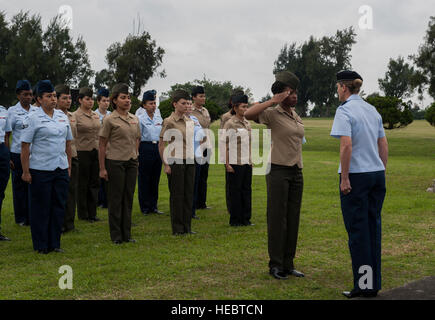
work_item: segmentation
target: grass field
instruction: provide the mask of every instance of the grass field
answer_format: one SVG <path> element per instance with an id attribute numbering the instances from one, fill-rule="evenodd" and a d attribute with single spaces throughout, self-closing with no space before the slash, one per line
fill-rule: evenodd
<path id="1" fill-rule="evenodd" d="M 265 176 L 255 176 L 253 180 L 253 227 L 229 228 L 224 193 L 224 169 L 222 165 L 212 165 L 209 172 L 208 189 L 208 204 L 213 209 L 197 212 L 201 219 L 192 221 L 192 228 L 199 234 L 186 236 L 171 236 L 167 181 L 163 173 L 160 184 L 159 209 L 165 212 L 164 216 L 153 215 L 144 217 L 140 212 L 135 194 L 132 235 L 139 242 L 114 246 L 110 241 L 107 210 L 100 210 L 98 216 L 104 220 L 94 224 L 76 221 L 77 230 L 62 237 L 62 247 L 67 253 L 40 255 L 33 252 L 29 228 L 15 225 L 13 217 L 11 186 L 9 182 L 2 212 L 2 232 L 14 241 L 0 243 L 0 299 L 342 299 L 340 292 L 352 286 L 351 264 L 338 196 L 338 177 L 339 141 L 329 136 L 332 120 L 306 120 L 305 122 L 307 143 L 303 148 L 305 183 L 297 255 L 295 262 L 296 268 L 306 274 L 305 278 L 291 278 L 286 281 L 278 281 L 268 275 Z M 390 289 L 435 273 L 435 194 L 425 192 L 435 178 L 435 130 L 425 121 L 414 121 L 409 127 L 387 132 L 390 152 L 387 174 L 387 194 L 382 215 L 383 238 L 382 261 L 383 290 Z M 58 286 L 59 277 L 58 268 L 67 264 L 73 268 L 73 290 L 61 290 Z M 214 123 L 212 128 L 217 129 L 218 124 Z"/>

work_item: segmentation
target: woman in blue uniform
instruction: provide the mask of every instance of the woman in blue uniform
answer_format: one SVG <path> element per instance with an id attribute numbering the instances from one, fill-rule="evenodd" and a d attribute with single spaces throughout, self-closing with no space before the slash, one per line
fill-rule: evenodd
<path id="1" fill-rule="evenodd" d="M 388 156 L 388 146 L 381 117 L 376 108 L 364 101 L 358 94 L 363 82 L 362 77 L 354 71 L 342 71 L 337 74 L 337 91 L 341 104 L 337 109 L 330 136 L 340 139 L 340 192 L 341 206 L 344 222 L 349 238 L 349 246 L 352 262 L 354 285 L 352 290 L 343 292 L 346 297 L 351 298 L 359 296 L 370 297 L 376 296 L 381 287 L 381 211 L 386 192 L 385 181 L 385 172 Z"/>
<path id="2" fill-rule="evenodd" d="M 159 182 L 162 168 L 162 162 L 159 153 L 158 145 L 160 132 L 162 128 L 163 119 L 158 115 L 155 114 L 156 106 L 156 90 L 149 90 L 144 93 L 142 101 L 142 105 L 145 111 L 138 116 L 141 130 L 141 141 L 139 149 L 139 162 L 138 185 L 138 198 L 141 212 L 145 215 L 152 213 L 162 214 L 163 212 L 159 211 L 157 207 Z"/>
<path id="3" fill-rule="evenodd" d="M 22 226 L 29 225 L 28 188 L 27 184 L 22 181 L 21 177 L 23 172 L 20 158 L 21 150 L 21 136 L 24 129 L 25 129 L 24 124 L 25 119 L 34 112 L 38 110 L 38 107 L 31 105 L 33 97 L 30 81 L 25 80 L 18 80 L 16 87 L 16 92 L 19 102 L 8 109 L 8 116 L 9 128 L 6 134 L 6 140 L 9 140 L 10 133 L 12 133 L 12 143 L 10 147 L 10 152 L 12 175 L 12 181 L 13 201 L 15 220 L 17 224 Z"/>
<path id="4" fill-rule="evenodd" d="M 71 146 L 72 134 L 68 117 L 61 111 L 55 109 L 57 101 L 56 94 L 53 86 L 49 80 L 44 80 L 37 83 L 37 99 L 41 106 L 38 110 L 26 119 L 26 128 L 22 135 L 22 145 L 21 158 L 23 169 L 22 179 L 29 184 L 30 212 L 30 220 L 33 248 L 40 253 L 46 254 L 52 251 L 63 252 L 60 245 L 61 234 L 68 192 L 71 161 Z"/>
<path id="5" fill-rule="evenodd" d="M 5 191 L 9 179 L 10 171 L 10 166 L 9 143 L 9 139 L 5 140 L 5 132 L 11 131 L 8 120 L 8 111 L 2 106 L 0 106 L 0 232 L 1 230 L 1 216 L 2 206 L 3 200 L 5 196 Z M 10 241 L 10 239 L 0 233 L 0 241 Z"/>

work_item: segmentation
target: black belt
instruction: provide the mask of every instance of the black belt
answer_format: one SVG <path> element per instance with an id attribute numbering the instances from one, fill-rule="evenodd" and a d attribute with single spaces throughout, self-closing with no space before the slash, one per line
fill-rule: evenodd
<path id="1" fill-rule="evenodd" d="M 150 144 L 158 144 L 159 141 L 141 141 L 141 143 Z"/>

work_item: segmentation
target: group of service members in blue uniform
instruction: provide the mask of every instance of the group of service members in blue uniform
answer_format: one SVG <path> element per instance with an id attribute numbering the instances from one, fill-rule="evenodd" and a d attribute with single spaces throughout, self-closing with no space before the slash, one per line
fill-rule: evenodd
<path id="1" fill-rule="evenodd" d="M 121 83 L 115 85 L 110 91 L 102 87 L 97 93 L 98 108 L 93 112 L 93 89 L 81 88 L 79 92 L 79 109 L 70 113 L 71 95 L 69 87 L 62 84 L 54 87 L 49 80 L 39 81 L 33 91 L 28 80 L 19 80 L 16 87 L 18 103 L 7 110 L 0 106 L 0 211 L 11 169 L 15 222 L 22 226 L 30 225 L 34 250 L 40 253 L 63 252 L 60 243 L 61 234 L 74 230 L 75 208 L 79 219 L 95 222 L 100 220 L 97 216 L 97 206 L 108 207 L 110 236 L 113 243 L 136 242 L 131 235 L 131 222 L 133 199 L 137 180 L 139 205 L 142 214 L 161 213 L 158 209 L 158 189 L 162 167 L 168 178 L 172 234 L 196 234 L 191 228 L 192 218 L 198 218 L 195 210 L 209 208 L 206 204 L 208 161 L 213 147 L 208 131 L 211 121 L 210 115 L 205 106 L 205 92 L 203 87 L 195 86 L 190 94 L 184 90 L 174 90 L 170 99 L 175 112 L 163 120 L 156 105 L 156 93 L 153 89 L 144 93 L 141 106 L 134 115 L 130 113 L 131 101 L 128 85 Z M 276 79 L 271 88 L 274 97 L 262 103 L 255 103 L 248 108 L 248 97 L 240 90 L 233 91 L 229 104 L 229 111 L 221 117 L 221 128 L 227 133 L 221 141 L 226 152 L 225 162 L 226 198 L 230 226 L 252 226 L 252 189 L 251 128 L 249 119 L 264 124 L 271 130 L 272 140 L 270 171 L 266 176 L 269 271 L 274 278 L 284 280 L 289 276 L 304 277 L 294 266 L 303 189 L 302 162 L 302 145 L 305 141 L 303 121 L 296 113 L 298 77 L 289 71 L 276 73 Z M 354 280 L 353 290 L 342 293 L 349 298 L 360 296 L 374 297 L 381 288 L 381 211 L 385 193 L 385 171 L 388 155 L 388 147 L 379 112 L 358 96 L 363 77 L 353 71 L 342 71 L 337 74 L 337 93 L 341 102 L 334 119 L 331 136 L 340 138 L 340 160 L 339 177 L 341 206 L 345 225 L 348 234 Z M 361 286 L 361 266 L 370 268 L 373 278 L 369 285 Z M 10 239 L 0 233 L 0 241 Z M 35 96 L 35 105 L 30 104 Z"/>

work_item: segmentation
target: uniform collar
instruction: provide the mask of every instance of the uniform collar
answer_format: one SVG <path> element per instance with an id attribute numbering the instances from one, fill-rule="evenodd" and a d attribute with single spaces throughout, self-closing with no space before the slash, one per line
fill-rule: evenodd
<path id="1" fill-rule="evenodd" d="M 344 105 L 348 102 L 352 100 L 362 100 L 362 98 L 357 94 L 351 94 L 353 95 L 349 96 L 347 100 L 340 104 L 340 106 Z"/>
<path id="2" fill-rule="evenodd" d="M 32 105 L 29 106 L 29 110 L 28 111 L 23 107 L 19 101 L 18 102 L 16 105 L 16 106 L 25 112 L 30 112 L 32 109 L 37 108 L 39 107 L 35 107 Z"/>
<path id="3" fill-rule="evenodd" d="M 246 125 L 249 123 L 246 119 L 245 117 L 243 120 L 241 120 L 235 115 L 233 115 L 232 118 L 234 122 L 238 122 L 243 124 Z"/>
<path id="4" fill-rule="evenodd" d="M 177 121 L 181 120 L 186 121 L 187 119 L 187 118 L 184 114 L 181 116 L 182 117 L 178 116 L 174 111 L 172 115 L 175 121 Z"/>
<path id="5" fill-rule="evenodd" d="M 118 112 L 116 109 L 110 114 L 114 116 L 112 117 L 118 117 L 122 119 L 124 119 Z M 132 118 L 130 113 L 128 111 L 127 115 L 127 119 L 131 119 Z"/>
<path id="6" fill-rule="evenodd" d="M 290 112 L 287 111 L 283 109 L 281 105 L 278 105 L 276 108 L 277 111 L 284 114 L 287 114 L 293 118 L 295 118 L 295 114 L 294 114 L 293 110 L 290 109 Z"/>
<path id="7" fill-rule="evenodd" d="M 77 110 L 77 113 L 80 115 L 84 115 L 88 117 L 92 117 L 92 116 L 94 112 L 94 111 L 91 110 L 91 114 L 89 115 L 86 113 L 79 107 Z"/>

